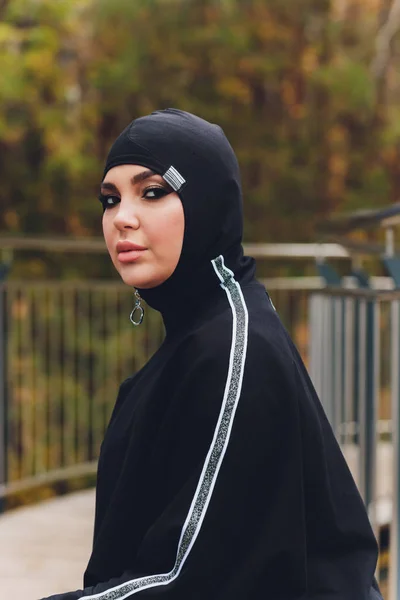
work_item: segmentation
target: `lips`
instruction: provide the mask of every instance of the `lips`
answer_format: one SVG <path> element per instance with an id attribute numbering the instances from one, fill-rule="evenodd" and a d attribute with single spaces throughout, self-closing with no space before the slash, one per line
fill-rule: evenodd
<path id="1" fill-rule="evenodd" d="M 134 262 L 143 256 L 143 254 L 147 249 L 144 247 L 133 243 L 129 241 L 121 241 L 117 243 L 116 248 L 118 260 L 121 263 L 130 263 Z"/>
<path id="2" fill-rule="evenodd" d="M 117 253 L 120 253 L 132 251 L 141 251 L 146 250 L 146 248 L 142 246 L 133 243 L 129 241 L 121 241 L 117 243 L 116 248 Z"/>

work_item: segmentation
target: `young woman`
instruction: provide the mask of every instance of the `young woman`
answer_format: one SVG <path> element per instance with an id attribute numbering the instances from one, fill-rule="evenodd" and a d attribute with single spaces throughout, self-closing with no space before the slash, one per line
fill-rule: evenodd
<path id="1" fill-rule="evenodd" d="M 166 330 L 165 341 L 143 369 L 122 383 L 101 450 L 98 472 L 94 542 L 82 590 L 54 596 L 52 600 L 121 600 L 135 597 L 174 600 L 365 600 L 380 597 L 373 582 L 378 549 L 361 499 L 300 358 L 263 288 L 254 278 L 254 260 L 242 255 L 242 203 L 239 170 L 234 152 L 220 128 L 188 113 L 170 108 L 133 121 L 116 140 L 107 159 L 101 190 L 104 236 L 113 263 L 125 283 L 139 292 L 131 320 L 138 324 L 143 317 L 140 297 L 162 314 Z"/>

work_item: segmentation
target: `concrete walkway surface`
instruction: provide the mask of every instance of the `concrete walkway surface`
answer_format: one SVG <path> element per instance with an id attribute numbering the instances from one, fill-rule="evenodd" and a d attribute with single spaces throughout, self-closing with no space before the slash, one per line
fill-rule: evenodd
<path id="1" fill-rule="evenodd" d="M 94 490 L 87 490 L 42 502 L 38 504 L 9 511 L 0 516 L 0 600 L 37 600 L 50 595 L 82 588 L 83 574 L 87 564 L 91 549 L 94 518 Z"/>

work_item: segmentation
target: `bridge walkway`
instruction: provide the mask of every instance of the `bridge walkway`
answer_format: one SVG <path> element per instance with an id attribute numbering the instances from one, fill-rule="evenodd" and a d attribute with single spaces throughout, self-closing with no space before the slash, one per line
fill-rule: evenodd
<path id="1" fill-rule="evenodd" d="M 35 505 L 14 509 L 0 516 L 0 598 L 7 600 L 35 600 L 54 594 L 81 588 L 83 573 L 89 557 L 92 541 L 94 513 L 94 490 L 87 490 L 44 501 Z"/>

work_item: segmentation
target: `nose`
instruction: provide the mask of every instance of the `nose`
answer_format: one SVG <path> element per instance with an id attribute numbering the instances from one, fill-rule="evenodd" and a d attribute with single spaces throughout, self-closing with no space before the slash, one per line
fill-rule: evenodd
<path id="1" fill-rule="evenodd" d="M 118 205 L 117 210 L 115 214 L 113 222 L 115 227 L 120 230 L 131 229 L 137 230 L 140 226 L 139 216 L 138 215 L 135 206 L 127 202 L 125 202 L 121 199 Z"/>

